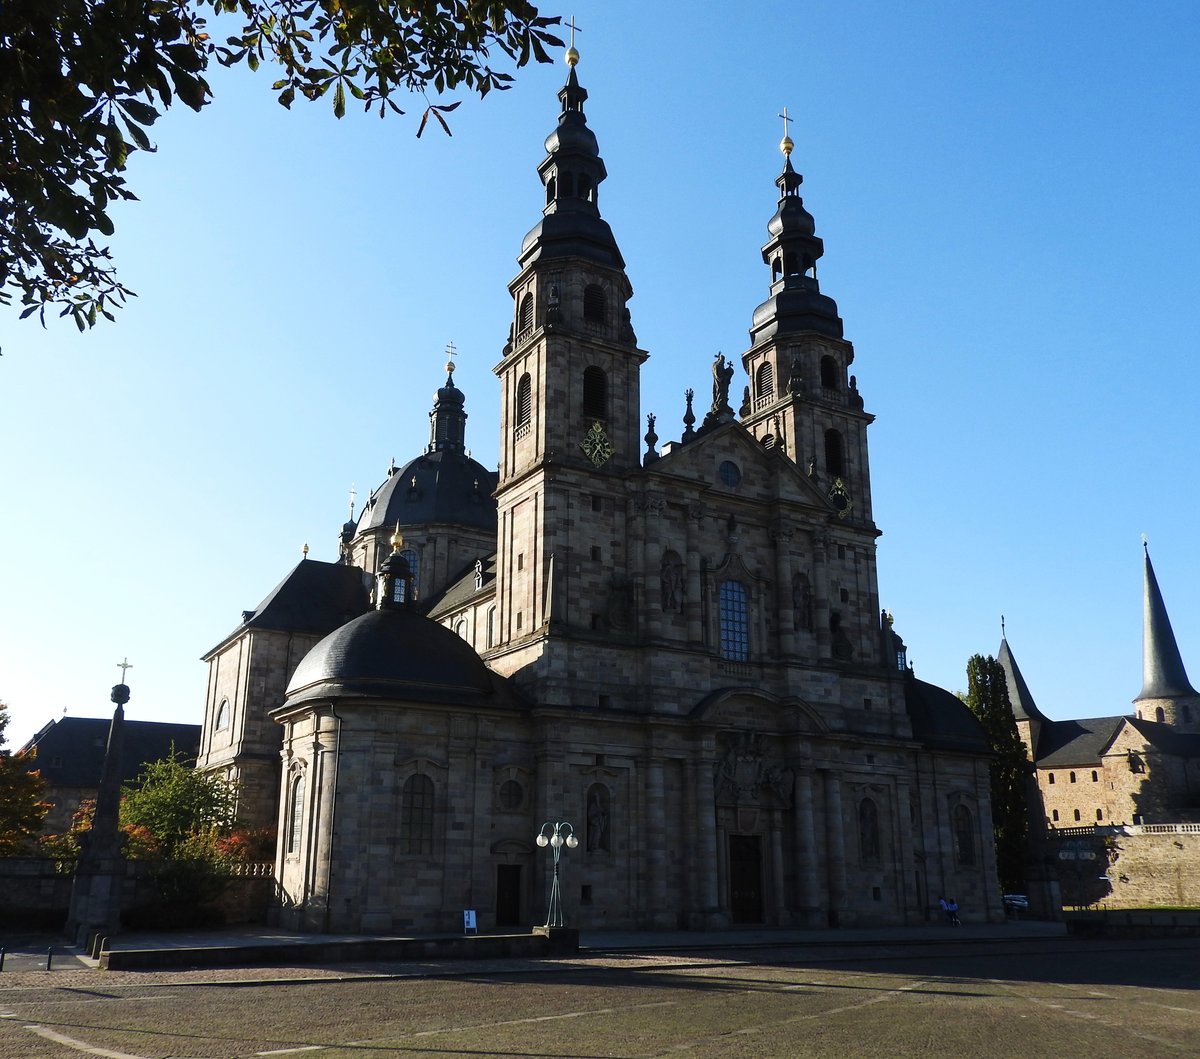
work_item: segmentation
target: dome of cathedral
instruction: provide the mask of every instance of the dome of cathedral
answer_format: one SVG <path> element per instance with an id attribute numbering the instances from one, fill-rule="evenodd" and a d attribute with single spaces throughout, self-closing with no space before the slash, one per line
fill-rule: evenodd
<path id="1" fill-rule="evenodd" d="M 384 527 L 406 526 L 434 523 L 467 526 L 494 532 L 497 524 L 496 503 L 492 495 L 498 476 L 462 451 L 432 451 L 417 457 L 401 468 L 392 469 L 388 478 L 367 503 L 360 517 L 357 529 L 359 533 Z"/>
<path id="2" fill-rule="evenodd" d="M 407 608 L 384 608 L 359 616 L 319 641 L 300 662 L 286 690 L 288 707 L 314 698 L 359 697 L 430 701 L 477 702 L 481 696 L 493 697 L 495 678 L 470 645 L 449 629 Z"/>

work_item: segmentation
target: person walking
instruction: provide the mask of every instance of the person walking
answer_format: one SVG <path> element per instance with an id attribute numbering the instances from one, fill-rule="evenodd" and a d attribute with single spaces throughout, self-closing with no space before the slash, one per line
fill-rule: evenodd
<path id="1" fill-rule="evenodd" d="M 955 898 L 951 897 L 946 904 L 947 911 L 951 925 L 955 927 L 962 926 L 958 914 L 959 907 Z"/>

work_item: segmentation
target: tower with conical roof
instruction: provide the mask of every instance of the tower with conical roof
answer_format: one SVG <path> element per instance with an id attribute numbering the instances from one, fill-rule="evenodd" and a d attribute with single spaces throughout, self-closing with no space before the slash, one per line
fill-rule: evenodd
<path id="1" fill-rule="evenodd" d="M 1005 674 L 1010 703 L 1020 737 L 1025 745 L 1030 760 L 1036 760 L 1039 739 L 1041 731 L 1047 720 L 1037 706 L 1017 663 L 1006 638 L 1002 630 L 1002 641 L 996 658 Z"/>
<path id="2" fill-rule="evenodd" d="M 640 466 L 640 367 L 648 355 L 638 347 L 626 307 L 632 291 L 621 252 L 599 208 L 599 189 L 607 173 L 583 109 L 588 94 L 577 78 L 578 53 L 572 48 L 567 52 L 568 78 L 558 94 L 561 107 L 556 127 L 545 140 L 546 155 L 537 170 L 544 189 L 543 217 L 524 237 L 518 258 L 520 272 L 508 286 L 514 303 L 511 333 L 496 371 L 501 383 L 501 426 L 498 501 L 496 666 L 509 673 L 542 653 L 552 623 L 563 636 L 590 635 L 592 617 L 606 614 L 623 587 L 614 584 L 614 571 L 624 568 L 625 476 Z M 570 613 L 562 604 L 569 593 Z"/>
<path id="3" fill-rule="evenodd" d="M 1138 717 L 1145 720 L 1163 722 L 1185 731 L 1200 732 L 1200 697 L 1190 684 L 1148 552 L 1148 544 L 1143 540 L 1144 552 L 1143 630 L 1143 685 L 1139 694 L 1133 701 Z"/>

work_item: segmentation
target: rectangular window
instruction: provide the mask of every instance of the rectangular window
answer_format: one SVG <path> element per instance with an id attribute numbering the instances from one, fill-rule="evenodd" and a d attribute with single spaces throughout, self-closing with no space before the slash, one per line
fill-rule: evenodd
<path id="1" fill-rule="evenodd" d="M 600 546 L 592 545 L 590 551 L 592 561 L 597 561 L 597 562 L 601 560 L 601 550 Z"/>
<path id="2" fill-rule="evenodd" d="M 736 581 L 726 581 L 721 583 L 719 593 L 719 629 L 720 653 L 722 657 L 731 661 L 749 661 L 748 627 L 748 606 L 745 586 Z"/>

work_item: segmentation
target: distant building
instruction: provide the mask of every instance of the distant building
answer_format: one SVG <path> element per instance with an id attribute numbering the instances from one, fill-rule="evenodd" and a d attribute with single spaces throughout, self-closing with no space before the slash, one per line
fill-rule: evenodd
<path id="1" fill-rule="evenodd" d="M 1005 672 L 1018 731 L 1035 768 L 1042 820 L 1064 861 L 1058 866 L 1069 874 L 1079 840 L 1093 834 L 1118 856 L 1109 863 L 1106 879 L 1092 871 L 1093 880 L 1109 885 L 1092 888 L 1108 903 L 1145 904 L 1200 903 L 1200 697 L 1190 684 L 1147 549 L 1144 558 L 1143 685 L 1131 713 L 1070 720 L 1049 720 L 1037 706 L 1005 637 L 997 658 Z M 1146 862 L 1133 871 L 1134 854 Z"/>
<path id="2" fill-rule="evenodd" d="M 21 750 L 37 749 L 36 766 L 46 783 L 44 799 L 53 805 L 43 824 L 43 833 L 56 834 L 68 829 L 81 802 L 96 797 L 100 782 L 111 718 L 64 718 L 47 723 Z M 125 720 L 120 775 L 123 783 L 130 784 L 140 776 L 145 763 L 165 758 L 173 747 L 190 762 L 195 760 L 199 749 L 201 725 Z"/>

